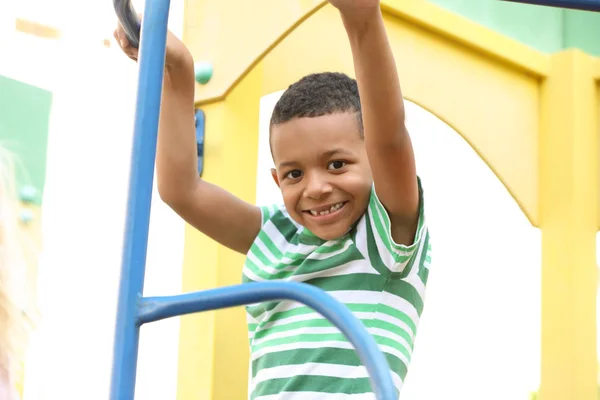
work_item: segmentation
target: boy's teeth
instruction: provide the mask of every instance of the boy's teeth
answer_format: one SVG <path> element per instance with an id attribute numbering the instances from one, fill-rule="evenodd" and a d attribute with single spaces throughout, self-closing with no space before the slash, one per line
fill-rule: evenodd
<path id="1" fill-rule="evenodd" d="M 331 206 L 329 210 L 320 211 L 320 212 L 314 210 L 310 210 L 310 212 L 313 216 L 322 215 L 326 215 L 339 209 L 343 206 L 343 203 L 338 203 L 336 204 Z"/>
<path id="2" fill-rule="evenodd" d="M 332 212 L 337 210 L 342 207 L 343 203 L 338 203 L 332 206 L 331 207 L 329 211 Z"/>

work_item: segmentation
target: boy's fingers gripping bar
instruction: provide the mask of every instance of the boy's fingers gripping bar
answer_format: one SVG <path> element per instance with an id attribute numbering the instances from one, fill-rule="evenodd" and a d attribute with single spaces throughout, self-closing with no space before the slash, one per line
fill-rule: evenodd
<path id="1" fill-rule="evenodd" d="M 139 48 L 141 24 L 140 20 L 137 15 L 130 0 L 113 0 L 115 11 L 120 22 L 125 32 L 130 45 L 135 48 Z"/>

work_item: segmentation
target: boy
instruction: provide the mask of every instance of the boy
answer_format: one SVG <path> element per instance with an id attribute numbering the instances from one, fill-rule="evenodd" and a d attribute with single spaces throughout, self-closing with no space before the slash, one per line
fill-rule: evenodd
<path id="1" fill-rule="evenodd" d="M 307 76 L 287 89 L 275 107 L 270 126 L 271 151 L 275 165 L 271 175 L 283 194 L 284 207 L 258 207 L 248 204 L 197 176 L 194 127 L 194 72 L 192 58 L 184 45 L 170 34 L 168 38 L 157 160 L 158 185 L 161 198 L 189 223 L 216 241 L 247 256 L 243 271 L 244 282 L 280 279 L 306 282 L 321 288 L 346 305 L 363 321 L 387 357 L 398 392 L 406 374 L 422 309 L 429 262 L 429 236 L 424 220 L 422 194 L 417 176 L 412 145 L 405 126 L 404 106 L 393 57 L 388 41 L 378 0 L 328 0 L 340 12 L 352 49 L 357 82 L 342 74 L 324 73 Z M 251 372 L 249 395 L 254 399 L 373 399 L 373 395 L 366 370 L 361 364 L 352 347 L 332 325 L 310 309 L 295 302 L 284 301 L 250 305 L 247 312 L 251 350 Z M 121 42 L 124 52 L 135 60 L 138 52 Z M 121 28 L 114 33 L 117 40 L 125 39 Z"/>

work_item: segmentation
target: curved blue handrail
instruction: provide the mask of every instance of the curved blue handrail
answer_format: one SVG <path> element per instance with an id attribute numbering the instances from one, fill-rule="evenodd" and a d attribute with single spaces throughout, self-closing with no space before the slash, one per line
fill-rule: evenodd
<path id="1" fill-rule="evenodd" d="M 279 299 L 295 300 L 309 306 L 327 318 L 340 329 L 355 347 L 360 358 L 369 372 L 373 388 L 379 400 L 396 400 L 398 396 L 392 381 L 388 363 L 372 337 L 361 323 L 347 308 L 323 291 L 310 285 L 288 282 L 257 283 L 226 287 L 200 292 L 161 298 L 142 298 L 147 249 L 152 191 L 165 55 L 168 17 L 170 0 L 146 0 L 145 13 L 140 29 L 140 22 L 130 0 L 113 0 L 115 10 L 132 46 L 140 48 L 138 85 L 126 222 L 116 323 L 110 400 L 133 400 L 134 396 L 139 340 L 139 329 L 142 324 L 178 315 Z"/>
<path id="2" fill-rule="evenodd" d="M 342 332 L 354 346 L 359 357 L 369 373 L 372 386 L 377 398 L 383 400 L 397 400 L 398 396 L 392 380 L 388 363 L 372 337 L 361 322 L 351 313 L 349 309 L 322 290 L 304 283 L 288 282 L 257 282 L 225 287 L 169 297 L 152 297 L 142 299 L 138 316 L 140 324 L 157 321 L 165 318 L 198 312 L 225 308 L 275 300 L 294 300 L 310 307 L 326 318 Z"/>
<path id="3" fill-rule="evenodd" d="M 113 0 L 113 4 L 120 23 L 123 27 L 130 44 L 135 48 L 139 47 L 140 40 L 141 22 L 130 0 Z"/>

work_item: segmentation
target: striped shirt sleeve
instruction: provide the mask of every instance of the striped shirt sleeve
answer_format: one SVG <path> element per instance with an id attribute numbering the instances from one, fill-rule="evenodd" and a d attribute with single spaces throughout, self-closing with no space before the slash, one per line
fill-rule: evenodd
<path id="1" fill-rule="evenodd" d="M 273 205 L 260 206 L 261 214 L 261 227 L 265 225 L 274 215 L 278 211 L 279 211 L 282 206 L 275 204 L 271 204 Z"/>
<path id="2" fill-rule="evenodd" d="M 371 235 L 370 239 L 376 243 L 378 255 L 385 266 L 393 272 L 403 271 L 411 268 L 414 262 L 421 258 L 416 255 L 422 253 L 422 248 L 424 244 L 428 246 L 427 242 L 428 232 L 425 219 L 423 191 L 420 178 L 418 178 L 419 196 L 419 212 L 418 223 L 414 239 L 411 245 L 405 245 L 397 243 L 393 240 L 391 233 L 391 223 L 389 215 L 387 211 L 376 194 L 375 188 L 373 188 L 369 202 L 367 222 L 370 226 Z"/>

